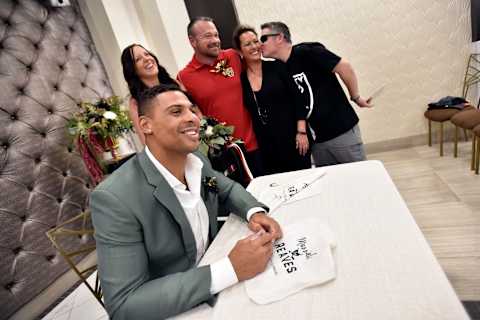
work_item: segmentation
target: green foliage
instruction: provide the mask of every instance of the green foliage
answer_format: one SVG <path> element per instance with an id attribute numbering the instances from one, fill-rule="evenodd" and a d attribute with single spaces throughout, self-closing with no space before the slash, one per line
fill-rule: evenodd
<path id="1" fill-rule="evenodd" d="M 112 96 L 105 99 L 101 99 L 94 104 L 87 102 L 81 102 L 80 107 L 81 111 L 75 114 L 72 119 L 70 119 L 67 125 L 70 135 L 84 139 L 86 139 L 92 133 L 99 135 L 102 140 L 106 140 L 109 136 L 113 140 L 132 128 L 132 123 L 128 116 L 126 111 L 122 110 L 122 99 L 117 96 Z"/>
<path id="2" fill-rule="evenodd" d="M 227 126 L 223 123 L 218 122 L 216 119 L 209 117 L 202 117 L 200 124 L 200 142 L 199 151 L 208 156 L 209 149 L 213 152 L 222 150 L 224 146 L 227 142 L 240 142 L 240 140 L 236 139 L 232 136 L 234 131 L 234 126 Z"/>

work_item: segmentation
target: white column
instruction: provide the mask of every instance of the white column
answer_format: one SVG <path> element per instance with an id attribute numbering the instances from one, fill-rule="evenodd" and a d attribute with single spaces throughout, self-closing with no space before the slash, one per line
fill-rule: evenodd
<path id="1" fill-rule="evenodd" d="M 79 4 L 83 15 L 89 28 L 98 52 L 104 64 L 115 94 L 125 97 L 129 93 L 123 77 L 120 59 L 122 50 L 127 46 L 133 43 L 138 43 L 155 53 L 161 63 L 175 79 L 177 72 L 186 65 L 191 58 L 193 51 L 189 44 L 186 29 L 189 20 L 184 1 L 148 0 L 80 0 Z"/>
<path id="2" fill-rule="evenodd" d="M 186 29 L 189 21 L 189 19 L 185 5 L 183 1 L 154 0 L 135 0 L 135 3 L 145 35 L 151 45 L 150 49 L 156 54 L 161 64 L 165 67 L 172 77 L 176 77 L 177 72 L 185 66 L 191 58 L 193 51 L 188 41 L 187 33 Z"/>

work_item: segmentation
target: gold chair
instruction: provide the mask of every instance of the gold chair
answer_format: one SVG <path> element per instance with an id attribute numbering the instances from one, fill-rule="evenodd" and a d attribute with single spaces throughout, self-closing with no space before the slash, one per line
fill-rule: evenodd
<path id="1" fill-rule="evenodd" d="M 73 238 L 83 238 L 92 237 L 94 232 L 91 222 L 91 216 L 90 212 L 86 211 L 66 221 L 50 230 L 46 234 L 52 243 L 69 265 L 72 270 L 78 275 L 81 280 L 88 288 L 102 306 L 104 307 L 104 304 L 102 300 L 102 290 L 100 285 L 98 271 L 96 275 L 95 286 L 93 287 L 88 283 L 87 279 L 90 274 L 97 270 L 97 264 L 90 266 L 83 270 L 79 270 L 76 265 L 74 259 L 80 256 L 84 256 L 96 250 L 96 245 L 83 243 L 73 250 L 67 247 L 72 246 L 65 243 L 72 243 L 63 241 Z"/>
<path id="2" fill-rule="evenodd" d="M 455 157 L 457 154 L 456 150 L 457 150 L 458 128 L 462 128 L 465 130 L 473 130 L 476 126 L 480 124 L 480 110 L 473 108 L 474 109 L 464 111 L 455 115 L 451 118 L 451 122 L 455 125 L 455 146 L 454 144 L 455 152 Z M 472 151 L 471 170 L 475 170 L 474 164 L 475 158 L 474 153 L 475 149 L 475 134 L 472 134 Z"/>
<path id="3" fill-rule="evenodd" d="M 477 142 L 472 144 L 472 160 L 474 163 L 474 168 L 475 172 L 478 176 L 479 172 L 480 162 L 480 123 L 479 125 L 472 129 L 473 135 L 472 141 L 473 140 Z"/>
<path id="4" fill-rule="evenodd" d="M 440 122 L 439 138 L 440 148 L 440 156 L 443 156 L 443 133 L 444 123 L 452 118 L 456 114 L 460 112 L 460 110 L 451 108 L 450 109 L 430 110 L 425 111 L 424 115 L 428 120 L 428 145 L 432 147 L 432 122 Z"/>
<path id="5" fill-rule="evenodd" d="M 471 54 L 468 61 L 467 68 L 465 73 L 463 86 L 462 91 L 462 97 L 466 99 L 470 87 L 480 82 L 480 54 Z M 458 143 L 458 123 L 462 123 L 469 122 L 468 118 L 470 114 L 466 113 L 468 114 L 457 115 L 452 123 L 455 125 L 454 150 L 454 157 L 457 157 Z M 474 126 L 467 128 L 459 126 L 464 129 L 464 132 L 473 128 Z M 476 107 L 478 108 L 480 103 L 480 99 Z M 474 109 L 476 109 L 472 106 L 467 109 Z"/>

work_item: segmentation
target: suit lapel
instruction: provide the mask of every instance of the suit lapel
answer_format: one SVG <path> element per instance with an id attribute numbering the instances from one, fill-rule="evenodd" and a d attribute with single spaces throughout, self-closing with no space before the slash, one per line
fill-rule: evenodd
<path id="1" fill-rule="evenodd" d="M 204 183 L 205 179 L 208 175 L 204 164 L 202 169 L 201 178 L 201 196 L 207 209 L 209 220 L 209 239 L 211 243 L 216 234 L 218 230 L 217 216 L 218 212 L 218 203 L 217 194 L 207 190 Z"/>
<path id="2" fill-rule="evenodd" d="M 196 242 L 189 222 L 184 211 L 173 190 L 148 157 L 144 151 L 138 153 L 138 160 L 148 182 L 155 187 L 153 194 L 157 201 L 167 208 L 170 213 L 179 226 L 181 230 L 184 245 L 188 258 L 194 265 L 196 261 Z"/>

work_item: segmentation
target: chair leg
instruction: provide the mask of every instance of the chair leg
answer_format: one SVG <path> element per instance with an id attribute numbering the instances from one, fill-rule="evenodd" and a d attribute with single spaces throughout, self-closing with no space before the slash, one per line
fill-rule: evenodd
<path id="1" fill-rule="evenodd" d="M 475 149 L 477 137 L 474 135 L 472 137 L 472 151 L 471 166 L 471 170 L 475 170 L 475 155 L 476 147 Z"/>
<path id="2" fill-rule="evenodd" d="M 439 137 L 440 143 L 440 156 L 443 156 L 443 122 L 440 122 L 440 139 Z"/>
<path id="3" fill-rule="evenodd" d="M 454 143 L 454 157 L 456 158 L 458 155 L 458 126 L 455 125 Z"/>
<path id="4" fill-rule="evenodd" d="M 465 142 L 466 141 L 468 141 L 468 138 L 467 129 L 464 128 L 463 132 L 464 131 Z"/>
<path id="5" fill-rule="evenodd" d="M 428 123 L 428 146 L 432 147 L 432 134 L 431 130 L 432 132 L 431 125 L 431 121 L 429 118 Z"/>

